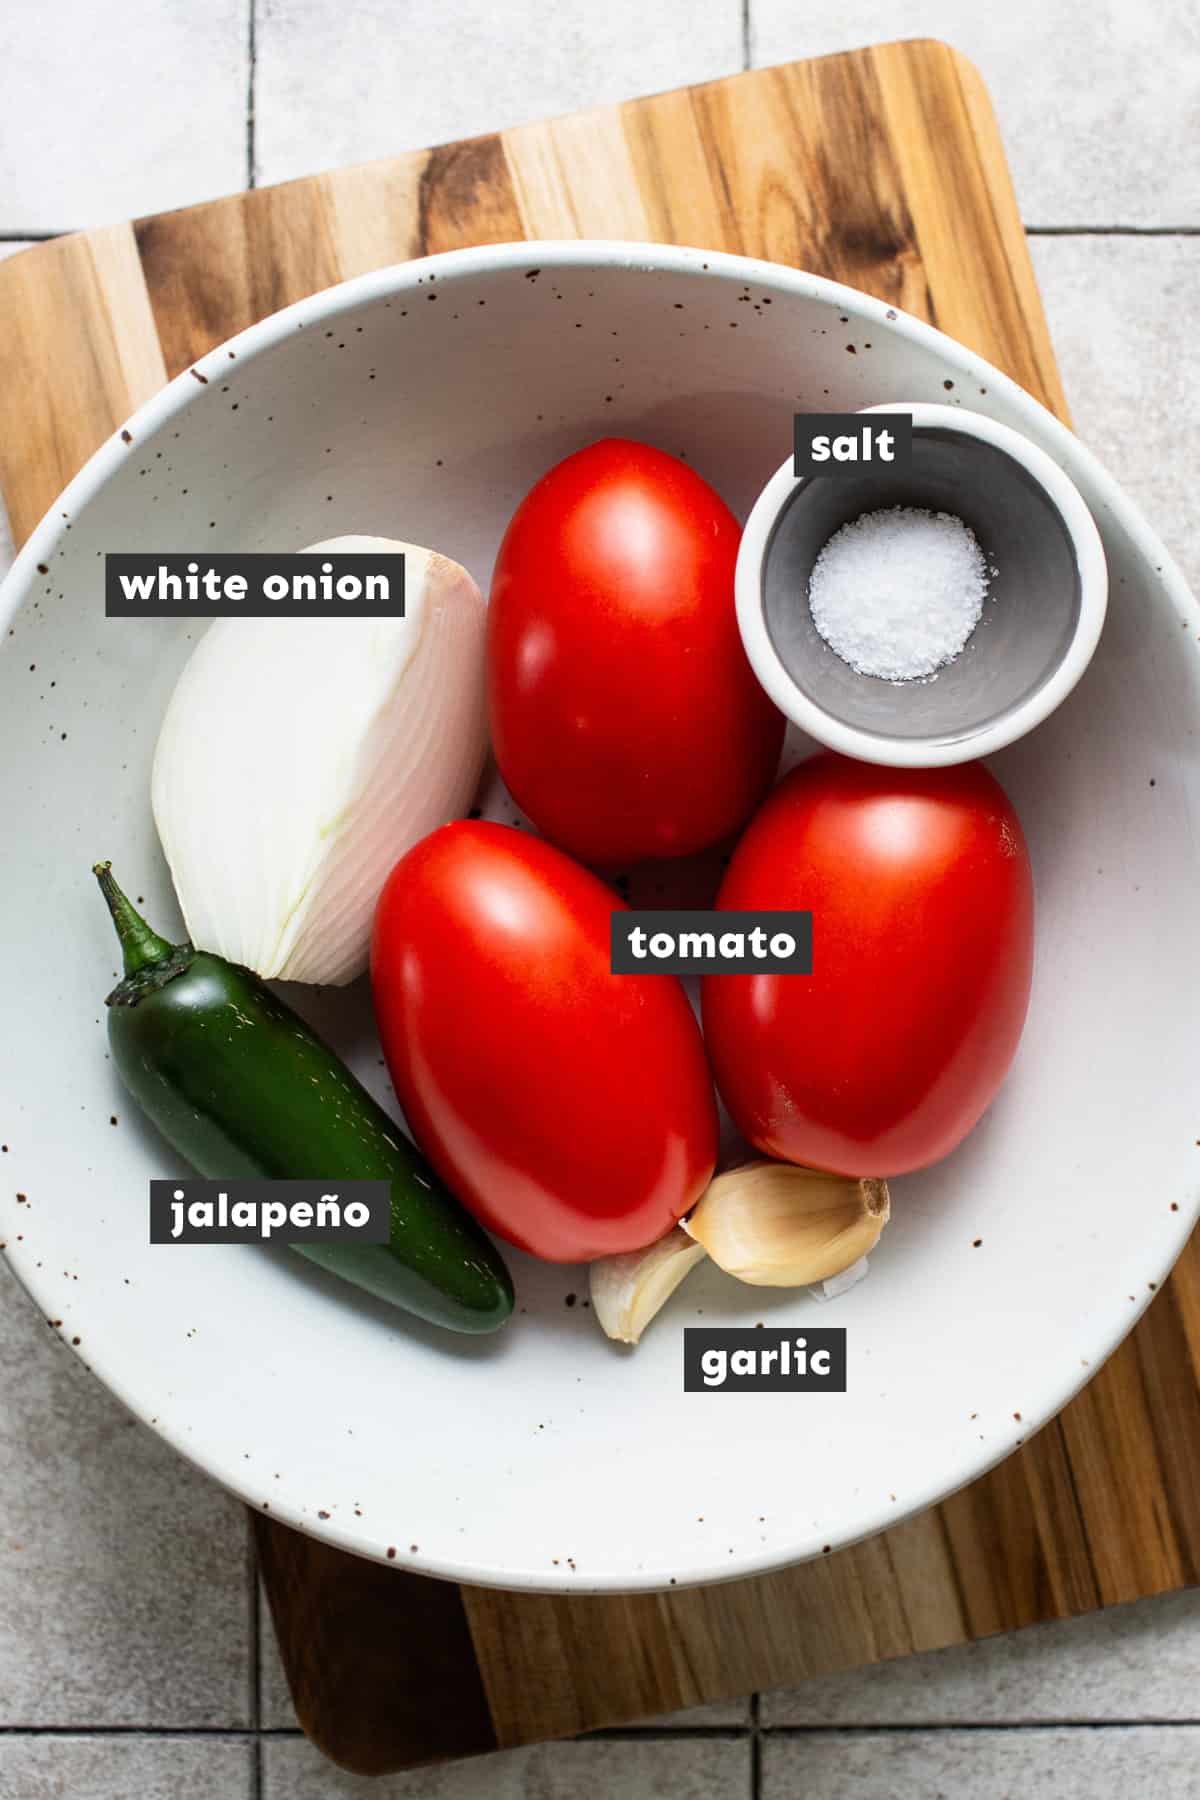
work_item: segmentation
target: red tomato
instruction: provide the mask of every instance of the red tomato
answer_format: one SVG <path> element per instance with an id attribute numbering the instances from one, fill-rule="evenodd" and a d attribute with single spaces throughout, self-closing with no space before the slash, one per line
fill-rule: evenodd
<path id="1" fill-rule="evenodd" d="M 741 532 L 732 514 L 712 489 L 679 459 L 635 442 L 610 438 L 558 463 L 531 491 L 512 520 L 498 554 L 489 610 L 488 671 L 491 730 L 499 768 L 514 797 L 546 837 L 588 863 L 603 867 L 691 853 L 721 840 L 741 825 L 767 790 L 779 758 L 785 722 L 758 685 L 743 651 L 735 616 L 734 573 Z"/>
<path id="2" fill-rule="evenodd" d="M 601 881 L 552 847 L 515 828 L 458 820 L 432 833 L 397 863 L 380 897 L 372 947 L 372 986 L 381 1039 L 398 1097 L 417 1140 L 442 1178 L 484 1224 L 522 1248 L 550 1261 L 572 1262 L 639 1248 L 662 1236 L 696 1201 L 711 1177 L 717 1150 L 716 1104 L 698 1025 L 680 983 L 672 977 L 613 975 L 610 970 L 610 917 L 624 905 Z"/>
<path id="3" fill-rule="evenodd" d="M 1016 1051 L 1029 999 L 1033 949 L 1033 892 L 1029 860 L 1019 822 L 1003 790 L 981 764 L 904 772 L 820 754 L 780 783 L 740 840 L 718 897 L 719 909 L 810 909 L 813 915 L 813 974 L 712 976 L 702 982 L 706 1044 L 721 1094 L 742 1134 L 769 1156 L 853 1175 L 890 1177 L 936 1162 L 959 1144 L 991 1102 Z"/>

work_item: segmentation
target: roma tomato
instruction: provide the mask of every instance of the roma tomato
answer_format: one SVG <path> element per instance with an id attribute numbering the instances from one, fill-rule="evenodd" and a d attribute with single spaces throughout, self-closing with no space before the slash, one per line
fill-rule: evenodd
<path id="1" fill-rule="evenodd" d="M 824 754 L 802 764 L 770 796 L 739 843 L 718 897 L 719 909 L 810 909 L 813 915 L 813 974 L 711 976 L 703 981 L 704 1034 L 720 1092 L 743 1135 L 772 1157 L 855 1175 L 889 1177 L 933 1163 L 954 1149 L 992 1101 L 1016 1050 L 1029 1000 L 1033 949 L 1033 891 L 1029 861 L 1019 821 L 1002 789 L 980 763 L 930 770 L 885 769 Z"/>
<path id="2" fill-rule="evenodd" d="M 547 1261 L 572 1262 L 642 1247 L 664 1234 L 695 1202 L 711 1177 L 717 1150 L 716 1104 L 698 1025 L 680 984 L 673 977 L 613 975 L 610 971 L 610 916 L 624 905 L 600 880 L 552 847 L 513 827 L 459 820 L 432 833 L 397 863 L 379 899 L 372 950 L 373 997 L 386 1061 L 413 1133 L 442 1178 L 487 1227 Z"/>
<path id="3" fill-rule="evenodd" d="M 493 580 L 489 612 L 488 667 L 490 724 L 499 769 L 517 801 L 548 839 L 599 868 L 688 854 L 722 840 L 741 825 L 767 790 L 778 761 L 785 722 L 758 685 L 743 651 L 735 617 L 734 574 L 741 530 L 715 491 L 677 458 L 635 442 L 613 439 L 594 444 L 557 465 L 533 489 L 516 512 L 501 546 Z"/>

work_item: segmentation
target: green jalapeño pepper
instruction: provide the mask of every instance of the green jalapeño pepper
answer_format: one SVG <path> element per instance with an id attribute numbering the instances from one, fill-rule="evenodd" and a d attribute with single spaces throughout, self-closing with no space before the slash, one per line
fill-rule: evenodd
<path id="1" fill-rule="evenodd" d="M 318 1035 L 249 970 L 187 944 L 171 945 L 148 928 L 102 863 L 94 868 L 122 945 L 125 975 L 107 999 L 109 1040 L 115 1065 L 125 1085 L 172 1147 L 206 1178 L 387 1179 L 392 1197 L 389 1244 L 317 1243 L 294 1245 L 300 1253 L 349 1282 L 441 1326 L 469 1333 L 491 1332 L 507 1321 L 514 1291 L 506 1268 L 490 1239 L 444 1187 L 400 1130 Z"/>

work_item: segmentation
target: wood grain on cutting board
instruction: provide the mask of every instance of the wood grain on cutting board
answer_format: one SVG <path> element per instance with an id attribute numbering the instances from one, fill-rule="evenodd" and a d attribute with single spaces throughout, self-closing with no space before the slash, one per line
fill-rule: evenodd
<path id="1" fill-rule="evenodd" d="M 1 479 L 17 538 L 25 537 L 90 452 L 168 376 L 263 315 L 342 279 L 428 252 L 526 237 L 620 237 L 701 245 L 768 258 L 851 283 L 934 323 L 1003 369 L 1064 418 L 1067 413 L 994 118 L 976 71 L 945 45 L 917 41 L 780 67 L 248 194 L 51 243 L 0 264 Z M 258 1516 L 254 1522 L 273 1616 L 301 1721 L 335 1759 L 370 1772 L 617 1723 L 1174 1588 L 1200 1579 L 1200 1260 L 1194 1240 L 1168 1285 L 1123 1347 L 1056 1421 L 989 1475 L 943 1504 L 858 1547 L 768 1577 L 661 1595 L 561 1598 L 463 1588 L 357 1560 Z"/>

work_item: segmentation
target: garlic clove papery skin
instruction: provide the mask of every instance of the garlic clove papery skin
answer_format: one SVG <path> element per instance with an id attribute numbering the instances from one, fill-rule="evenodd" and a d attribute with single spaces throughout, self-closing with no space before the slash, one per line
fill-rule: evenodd
<path id="1" fill-rule="evenodd" d="M 153 813 L 192 942 L 270 978 L 342 986 L 366 970 L 375 901 L 395 861 L 431 830 L 468 810 L 487 753 L 484 678 L 485 608 L 479 589 L 465 569 L 436 552 L 378 537 L 344 537 L 310 546 L 314 554 L 401 551 L 407 556 L 404 618 L 218 619 L 204 633 L 179 677 L 160 731 L 152 777 Z"/>
<path id="2" fill-rule="evenodd" d="M 589 1280 L 592 1309 L 607 1337 L 633 1345 L 693 1267 L 705 1257 L 705 1250 L 676 1225 L 665 1237 L 641 1250 L 598 1259 L 590 1265 Z"/>
<path id="3" fill-rule="evenodd" d="M 825 1279 L 818 1284 L 810 1286 L 809 1291 L 813 1298 L 826 1303 L 835 1300 L 851 1290 L 869 1275 L 869 1259 L 864 1255 L 839 1273 Z"/>
<path id="4" fill-rule="evenodd" d="M 682 1226 L 724 1271 L 752 1285 L 795 1287 L 822 1284 L 867 1256 L 877 1243 L 890 1214 L 890 1197 L 886 1181 L 841 1176 L 781 1162 L 756 1161 L 717 1176 Z"/>

